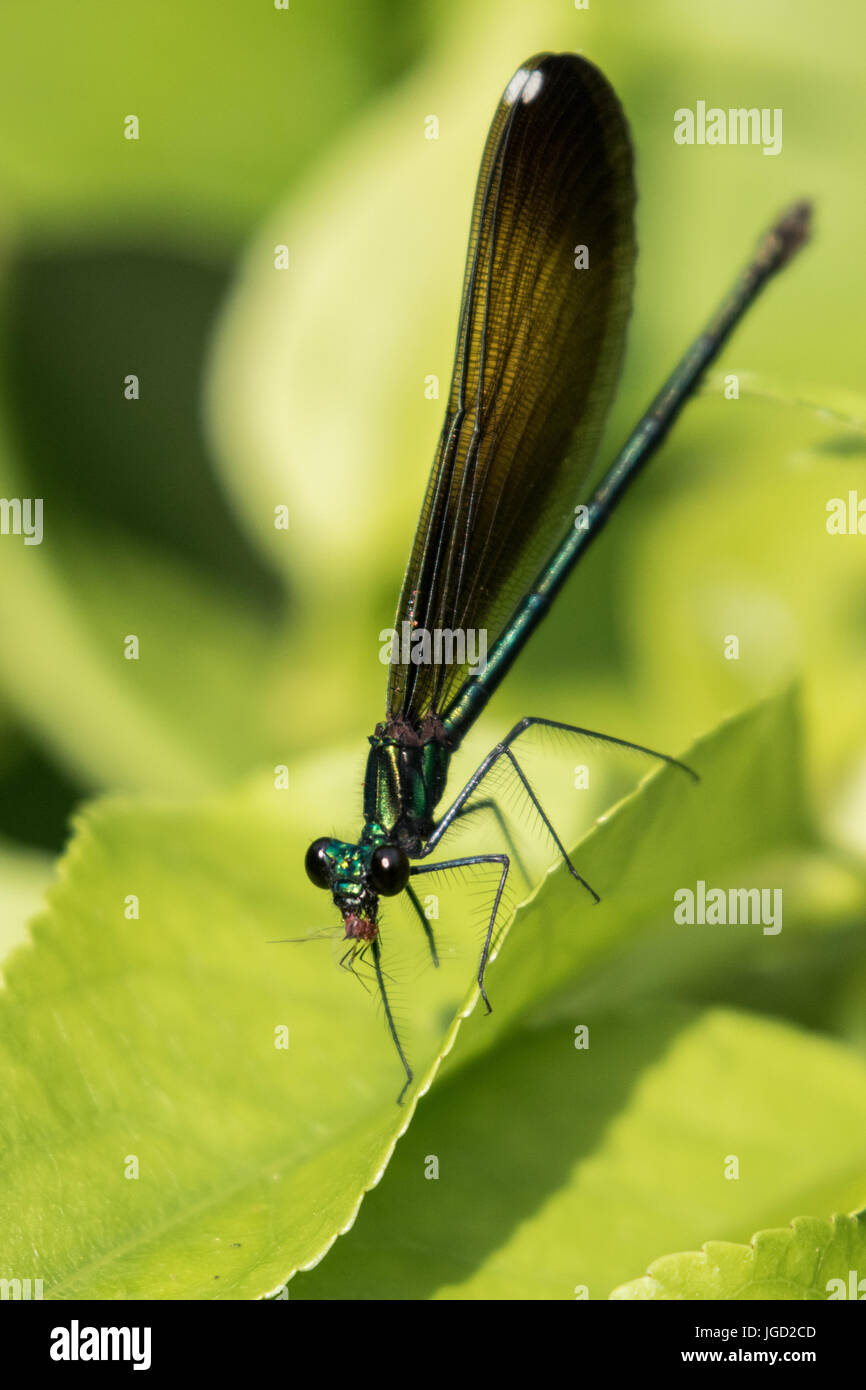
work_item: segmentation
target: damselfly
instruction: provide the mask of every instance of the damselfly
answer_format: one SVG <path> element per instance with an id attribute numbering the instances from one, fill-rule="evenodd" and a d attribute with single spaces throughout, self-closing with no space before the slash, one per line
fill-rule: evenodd
<path id="1" fill-rule="evenodd" d="M 489 804 L 484 785 L 494 767 L 508 762 L 581 890 L 599 897 L 580 875 L 523 770 L 514 747 L 530 725 L 545 725 L 631 748 L 693 773 L 677 760 L 633 742 L 543 718 L 525 717 L 490 751 L 444 813 L 438 816 L 452 756 L 548 609 L 569 574 L 662 440 L 706 369 L 767 280 L 791 258 L 809 234 L 810 207 L 799 202 L 777 221 L 703 333 L 695 340 L 650 406 L 573 524 L 580 488 L 589 472 L 621 369 L 636 257 L 632 155 L 626 120 L 611 86 L 592 64 L 572 54 L 538 54 L 522 65 L 504 90 L 485 146 L 474 204 L 454 367 L 446 414 L 400 598 L 394 632 L 411 634 L 410 644 L 397 641 L 389 672 L 386 716 L 370 738 L 363 802 L 364 827 L 355 843 L 320 837 L 308 849 L 305 868 L 314 885 L 329 890 L 342 916 L 349 960 L 370 955 L 389 1030 L 406 1074 L 401 1100 L 414 1076 L 396 1029 L 381 961 L 380 898 L 406 892 L 437 964 L 435 936 L 413 885 L 426 875 L 490 864 L 498 875 L 478 969 L 478 988 L 489 1012 L 485 973 L 511 859 L 502 851 L 429 861 L 451 826 Z M 489 636 L 487 661 L 474 671 L 467 652 L 443 661 L 432 636 L 483 631 Z"/>

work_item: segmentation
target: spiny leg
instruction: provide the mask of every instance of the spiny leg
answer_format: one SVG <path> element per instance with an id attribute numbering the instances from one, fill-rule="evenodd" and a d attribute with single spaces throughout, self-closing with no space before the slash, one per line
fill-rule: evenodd
<path id="1" fill-rule="evenodd" d="M 460 817 L 462 808 L 472 793 L 501 757 L 505 757 L 510 761 L 540 818 L 554 841 L 571 875 L 592 897 L 597 904 L 600 900 L 599 895 L 578 872 L 512 751 L 508 745 L 508 740 L 503 740 L 487 756 L 459 794 L 455 801 L 436 826 L 423 847 L 420 858 L 429 855 L 452 823 Z"/>
<path id="2" fill-rule="evenodd" d="M 439 960 L 433 930 L 424 912 L 421 904 L 411 885 L 407 883 L 406 891 L 415 910 L 427 938 L 433 965 L 438 968 Z"/>
<path id="3" fill-rule="evenodd" d="M 576 870 L 510 748 L 511 744 L 530 727 L 536 724 L 609 743 L 656 758 L 685 772 L 696 781 L 700 780 L 697 773 L 679 760 L 653 749 L 613 736 L 542 717 L 526 716 L 520 720 L 483 760 L 434 829 L 423 848 L 422 858 L 431 853 L 454 820 L 459 817 L 466 802 L 501 757 L 508 757 L 563 857 L 571 874 L 599 901 L 598 896 Z"/>
<path id="4" fill-rule="evenodd" d="M 464 819 L 481 811 L 488 810 L 492 812 L 495 817 L 506 842 L 510 856 L 528 884 L 531 884 L 531 880 L 504 815 L 498 803 L 492 797 L 461 807 L 454 820 Z"/>
<path id="5" fill-rule="evenodd" d="M 536 725 L 555 729 L 607 743 L 649 756 L 664 762 L 685 772 L 696 782 L 700 781 L 700 775 L 683 762 L 671 756 L 637 743 L 599 732 L 542 717 L 526 716 L 518 722 L 503 741 L 503 746 L 508 746 L 530 727 Z"/>
<path id="6" fill-rule="evenodd" d="M 405 1071 L 407 1079 L 397 1098 L 397 1104 L 402 1105 L 404 1094 L 413 1081 L 413 1073 L 402 1047 L 397 1032 L 385 986 L 380 957 L 380 946 L 378 938 L 372 941 L 371 948 L 376 976 L 390 1034 Z"/>
<path id="7" fill-rule="evenodd" d="M 489 956 L 495 923 L 510 864 L 509 856 L 500 854 L 470 856 L 460 859 L 439 862 L 432 865 L 417 865 L 412 867 L 410 871 L 412 875 L 430 873 L 488 863 L 498 863 L 502 870 L 494 901 L 479 965 L 478 978 L 479 989 L 488 1013 L 492 1010 L 484 985 L 484 975 Z"/>
<path id="8" fill-rule="evenodd" d="M 516 757 L 510 748 L 505 748 L 504 753 L 514 768 L 531 802 L 539 814 L 562 857 L 570 873 L 591 895 L 597 904 L 600 900 L 600 896 L 578 872 L 525 774 Z"/>

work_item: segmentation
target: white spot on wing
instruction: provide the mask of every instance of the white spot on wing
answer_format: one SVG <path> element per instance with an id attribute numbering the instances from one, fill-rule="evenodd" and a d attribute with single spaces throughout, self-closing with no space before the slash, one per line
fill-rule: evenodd
<path id="1" fill-rule="evenodd" d="M 519 68 L 508 84 L 503 94 L 503 102 L 507 105 L 513 105 L 520 95 L 530 75 L 527 69 Z"/>
<path id="2" fill-rule="evenodd" d="M 520 68 L 511 79 L 503 94 L 503 102 L 507 105 L 513 105 L 522 97 L 523 104 L 527 104 L 535 99 L 544 82 L 544 76 L 541 70 L 537 69 L 531 72 L 524 68 Z"/>
<path id="3" fill-rule="evenodd" d="M 541 69 L 536 69 L 529 76 L 522 89 L 522 100 L 525 105 L 534 100 L 543 86 L 544 77 Z"/>

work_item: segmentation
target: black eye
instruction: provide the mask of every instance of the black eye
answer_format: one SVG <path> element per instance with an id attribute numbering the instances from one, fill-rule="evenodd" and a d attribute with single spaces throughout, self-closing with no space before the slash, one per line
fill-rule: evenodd
<path id="1" fill-rule="evenodd" d="M 370 859 L 369 875 L 370 881 L 375 891 L 384 896 L 394 896 L 405 888 L 409 878 L 409 861 L 405 853 L 396 846 L 383 846 L 375 849 Z"/>
<path id="2" fill-rule="evenodd" d="M 326 848 L 329 843 L 328 838 L 319 838 L 311 844 L 307 851 L 305 859 L 305 869 L 308 877 L 315 886 L 325 889 L 330 886 L 329 862 L 326 853 Z"/>

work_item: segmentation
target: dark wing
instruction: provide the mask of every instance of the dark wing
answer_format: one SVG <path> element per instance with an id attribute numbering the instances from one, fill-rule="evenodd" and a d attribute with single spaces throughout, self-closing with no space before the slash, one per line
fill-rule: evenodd
<path id="1" fill-rule="evenodd" d="M 591 466 L 620 371 L 631 298 L 635 254 L 632 156 L 626 120 L 611 86 L 594 66 L 573 54 L 540 54 L 526 61 L 509 84 L 497 109 L 484 151 L 474 205 L 453 376 L 446 415 L 399 602 L 396 627 L 408 622 L 413 630 L 486 631 L 489 651 L 518 602 L 574 519 L 579 489 Z M 468 662 L 396 662 L 389 671 L 388 715 L 418 728 L 427 713 L 439 714 L 466 677 Z M 588 268 L 576 268 L 576 247 L 587 247 Z"/>

